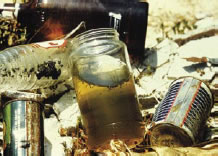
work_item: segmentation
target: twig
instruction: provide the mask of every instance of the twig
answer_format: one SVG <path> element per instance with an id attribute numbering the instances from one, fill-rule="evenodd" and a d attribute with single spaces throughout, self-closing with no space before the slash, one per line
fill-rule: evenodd
<path id="1" fill-rule="evenodd" d="M 28 43 L 32 42 L 31 41 L 42 29 L 43 28 L 46 26 L 44 25 L 38 29 L 33 35 L 34 36 L 30 36 L 32 37 L 26 42 Z"/>
<path id="2" fill-rule="evenodd" d="M 86 28 L 85 27 L 85 22 L 83 20 L 78 26 L 65 36 L 63 39 L 67 39 L 71 36 L 82 27 Z"/>

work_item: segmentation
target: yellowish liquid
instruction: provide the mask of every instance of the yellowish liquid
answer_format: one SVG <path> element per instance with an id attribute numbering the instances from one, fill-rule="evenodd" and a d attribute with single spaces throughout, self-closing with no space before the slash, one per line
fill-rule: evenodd
<path id="1" fill-rule="evenodd" d="M 89 148 L 95 149 L 99 148 L 103 148 L 108 145 L 111 139 L 118 139 L 123 140 L 126 144 L 130 145 L 137 144 L 143 139 L 144 132 L 144 128 L 142 122 L 142 117 L 139 109 L 137 97 L 134 84 L 133 76 L 126 72 L 127 66 L 125 65 L 120 69 L 115 72 L 119 78 L 117 78 L 121 81 L 116 81 L 117 85 L 115 87 L 114 84 L 116 84 L 111 82 L 106 78 L 110 78 L 110 74 L 114 73 L 114 71 L 104 72 L 106 75 L 103 79 L 101 74 L 91 74 L 90 70 L 87 77 L 87 71 L 84 73 L 80 71 L 85 71 L 84 68 L 80 68 L 82 66 L 77 66 L 76 70 L 74 67 L 74 73 L 73 80 L 82 117 L 82 119 L 88 135 L 88 144 Z M 78 72 L 78 69 L 82 69 Z M 106 85 L 108 81 L 109 85 Z M 82 76 L 86 75 L 86 77 Z M 101 80 L 99 84 L 98 83 Z"/>

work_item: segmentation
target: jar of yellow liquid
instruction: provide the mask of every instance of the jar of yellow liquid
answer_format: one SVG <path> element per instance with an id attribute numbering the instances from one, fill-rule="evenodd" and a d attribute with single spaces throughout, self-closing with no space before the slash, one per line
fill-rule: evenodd
<path id="1" fill-rule="evenodd" d="M 127 50 L 126 45 L 121 41 L 112 33 L 110 37 L 103 32 L 96 35 L 92 35 L 88 38 L 83 38 L 78 44 L 76 55 L 73 68 L 73 81 L 76 92 L 78 102 L 81 113 L 82 119 L 88 138 L 87 146 L 91 149 L 97 150 L 100 149 L 107 149 L 111 140 L 122 140 L 128 147 L 133 147 L 138 144 L 143 140 L 145 130 L 143 121 L 136 92 L 135 85 Z M 97 34 L 92 32 L 98 30 L 94 30 L 90 33 Z M 100 37 L 100 36 L 105 36 L 108 38 Z M 111 31 L 115 31 L 112 28 Z"/>

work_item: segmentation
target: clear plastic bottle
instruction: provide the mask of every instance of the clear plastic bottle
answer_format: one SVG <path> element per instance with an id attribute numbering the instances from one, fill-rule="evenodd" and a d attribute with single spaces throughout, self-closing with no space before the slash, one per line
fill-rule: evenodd
<path id="1" fill-rule="evenodd" d="M 21 45 L 9 48 L 6 49 L 0 52 L 0 91 L 11 90 L 29 90 L 49 87 L 58 83 L 63 83 L 68 79 L 72 78 L 72 63 L 76 55 L 90 55 L 85 53 L 78 53 L 77 48 L 73 45 L 79 45 L 76 43 L 80 42 L 80 47 L 84 46 L 82 42 L 79 41 L 86 37 L 87 41 L 96 35 L 101 38 L 102 42 L 106 42 L 106 40 L 110 38 L 119 39 L 119 34 L 114 29 L 108 28 L 101 28 L 87 31 L 77 36 L 72 39 L 62 40 L 58 40 L 42 42 L 25 45 Z"/>

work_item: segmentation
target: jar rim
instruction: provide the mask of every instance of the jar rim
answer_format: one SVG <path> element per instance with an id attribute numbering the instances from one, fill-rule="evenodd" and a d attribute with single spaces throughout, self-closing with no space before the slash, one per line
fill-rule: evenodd
<path id="1" fill-rule="evenodd" d="M 103 55 L 111 55 L 115 54 L 121 50 L 123 47 L 125 50 L 125 45 L 122 41 L 118 40 L 94 40 L 89 43 L 81 45 L 73 52 L 71 56 L 78 58 L 90 57 L 94 56 Z"/>
<path id="2" fill-rule="evenodd" d="M 82 39 L 86 37 L 92 37 L 90 36 L 98 34 L 99 35 L 107 33 L 111 33 L 112 35 L 112 32 L 114 36 L 115 35 L 119 36 L 119 34 L 116 29 L 112 28 L 98 28 L 94 29 L 91 29 L 79 34 L 74 37 L 76 39 Z"/>
<path id="3" fill-rule="evenodd" d="M 113 28 L 99 28 L 95 29 L 91 29 L 84 32 L 80 34 L 79 34 L 76 36 L 71 40 L 72 44 L 74 44 L 76 48 L 77 47 L 85 43 L 89 42 L 93 40 L 112 39 L 119 40 L 119 33 Z"/>

